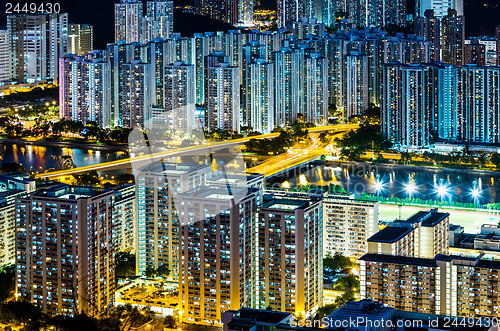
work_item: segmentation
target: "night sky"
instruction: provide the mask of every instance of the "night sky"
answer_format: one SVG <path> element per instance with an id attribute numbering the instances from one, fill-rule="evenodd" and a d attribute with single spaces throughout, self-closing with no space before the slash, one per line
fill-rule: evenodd
<path id="1" fill-rule="evenodd" d="M 72 23 L 85 23 L 94 25 L 95 47 L 97 49 L 104 48 L 108 42 L 114 42 L 113 4 L 120 0 L 60 0 L 61 8 L 61 12 L 69 12 L 69 21 Z M 500 0 L 469 0 L 465 2 L 466 28 L 466 32 L 468 36 L 475 36 L 483 34 L 494 35 L 495 26 L 500 26 Z M 174 30 L 179 31 L 184 35 L 188 36 L 195 32 L 222 30 L 227 30 L 229 26 L 209 19 L 194 17 L 192 15 L 176 12 L 175 17 Z M 0 0 L 0 9 L 4 14 L 5 2 L 17 3 L 21 4 L 35 2 L 35 3 L 48 2 L 37 0 L 7 0 Z M 262 0 L 262 5 L 268 8 L 275 6 L 274 0 Z M 175 5 L 193 4 L 194 0 L 175 0 Z M 2 14 L 0 18 L 0 25 L 4 26 L 6 23 L 6 15 Z M 414 7 L 414 0 L 408 0 L 408 7 Z"/>

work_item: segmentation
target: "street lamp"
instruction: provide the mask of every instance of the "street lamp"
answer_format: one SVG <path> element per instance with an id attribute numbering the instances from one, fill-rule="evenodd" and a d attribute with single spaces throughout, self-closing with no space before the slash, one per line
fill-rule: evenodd
<path id="1" fill-rule="evenodd" d="M 405 186 L 405 190 L 409 197 L 410 197 L 417 191 L 417 187 L 413 181 L 410 181 L 410 182 L 404 185 Z"/>
<path id="2" fill-rule="evenodd" d="M 446 184 L 445 185 L 441 179 L 439 184 L 435 186 L 435 192 L 441 199 L 445 198 L 450 195 L 448 186 Z"/>

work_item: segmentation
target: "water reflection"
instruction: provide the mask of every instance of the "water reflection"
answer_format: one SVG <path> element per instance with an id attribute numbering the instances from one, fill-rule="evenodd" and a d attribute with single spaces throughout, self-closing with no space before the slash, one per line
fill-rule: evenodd
<path id="1" fill-rule="evenodd" d="M 92 165 L 120 159 L 125 157 L 125 153 L 121 151 L 109 150 L 93 150 L 81 148 L 73 148 L 50 146 L 22 145 L 18 144 L 0 144 L 0 164 L 3 163 L 15 162 L 23 165 L 24 169 L 41 172 L 51 168 L 60 168 L 62 165 L 62 157 L 68 155 L 72 157 L 73 161 L 77 167 L 88 165 Z"/>
<path id="2" fill-rule="evenodd" d="M 419 171 L 382 167 L 360 167 L 344 166 L 340 167 L 318 166 L 307 170 L 303 174 L 296 174 L 290 178 L 279 177 L 271 179 L 271 182 L 283 183 L 286 179 L 292 186 L 301 183 L 322 186 L 330 184 L 342 185 L 348 192 L 359 194 L 365 192 L 381 196 L 405 198 L 410 197 L 445 201 L 472 202 L 484 204 L 500 202 L 500 197 L 495 193 L 500 189 L 499 184 L 500 174 L 493 173 L 483 174 L 471 172 L 467 173 L 450 170 L 431 170 L 423 169 Z"/>

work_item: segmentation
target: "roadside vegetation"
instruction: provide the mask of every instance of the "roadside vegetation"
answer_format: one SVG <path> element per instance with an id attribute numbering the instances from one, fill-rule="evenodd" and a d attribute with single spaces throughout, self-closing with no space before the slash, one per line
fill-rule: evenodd
<path id="1" fill-rule="evenodd" d="M 265 139 L 251 139 L 245 144 L 246 152 L 262 155 L 277 155 L 283 153 L 290 148 L 298 144 L 308 144 L 310 141 L 308 130 L 311 125 L 303 122 L 297 121 L 290 127 L 285 129 L 279 128 L 276 129 L 272 132 L 279 133 L 278 137 Z"/>

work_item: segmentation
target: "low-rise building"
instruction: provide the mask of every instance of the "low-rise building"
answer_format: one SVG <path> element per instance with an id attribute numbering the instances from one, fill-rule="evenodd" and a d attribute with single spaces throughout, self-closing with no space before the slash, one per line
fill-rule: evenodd
<path id="1" fill-rule="evenodd" d="M 367 299 L 386 304 L 398 310 L 420 313 L 465 317 L 500 317 L 500 293 L 499 289 L 500 261 L 486 260 L 483 254 L 471 257 L 444 255 L 438 254 L 433 259 L 379 254 L 366 254 L 361 258 L 360 295 L 362 299 Z"/>
<path id="2" fill-rule="evenodd" d="M 368 239 L 368 252 L 372 253 L 396 255 L 400 256 L 419 257 L 433 258 L 436 254 L 447 254 L 449 247 L 449 213 L 439 213 L 436 209 L 428 211 L 422 211 L 418 212 L 406 220 L 395 220 L 392 225 L 384 228 Z"/>

